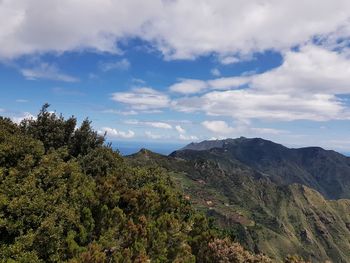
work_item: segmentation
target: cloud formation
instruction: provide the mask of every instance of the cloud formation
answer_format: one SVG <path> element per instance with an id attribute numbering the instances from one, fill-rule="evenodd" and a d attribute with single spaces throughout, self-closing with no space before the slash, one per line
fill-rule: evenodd
<path id="1" fill-rule="evenodd" d="M 284 54 L 284 60 L 282 65 L 275 69 L 259 75 L 253 76 L 252 81 L 252 87 L 257 90 L 272 91 L 277 93 L 310 94 L 339 94 L 350 93 L 350 59 L 341 51 L 331 51 L 319 46 L 309 44 L 302 46 L 298 51 L 289 51 Z"/>
<path id="2" fill-rule="evenodd" d="M 234 128 L 229 126 L 225 121 L 206 121 L 202 122 L 202 124 L 204 127 L 212 132 L 220 134 L 228 134 L 233 133 L 235 129 Z"/>
<path id="3" fill-rule="evenodd" d="M 227 122 L 220 120 L 215 120 L 211 121 L 207 120 L 201 123 L 203 127 L 204 127 L 216 136 L 220 138 L 225 138 L 225 136 L 231 137 L 240 136 L 241 134 L 264 135 L 276 135 L 287 134 L 288 132 L 284 130 L 277 129 L 271 128 L 262 128 L 252 127 L 251 123 L 249 121 L 239 123 L 239 121 L 235 127 L 230 126 Z"/>
<path id="4" fill-rule="evenodd" d="M 122 131 L 120 131 L 116 129 L 108 127 L 104 127 L 98 132 L 101 134 L 102 134 L 106 133 L 108 137 L 113 138 L 111 139 L 116 139 L 120 138 L 127 139 L 133 138 L 135 136 L 135 132 L 131 130 L 126 131 L 128 132 Z"/>
<path id="5" fill-rule="evenodd" d="M 227 77 L 212 79 L 207 81 L 195 79 L 182 79 L 178 82 L 170 86 L 169 89 L 172 92 L 183 94 L 194 94 L 204 92 L 210 90 L 225 90 L 229 89 L 238 88 L 243 85 L 247 84 L 250 80 L 251 77 L 243 76 L 241 77 Z"/>
<path id="6" fill-rule="evenodd" d="M 23 120 L 28 119 L 36 119 L 36 117 L 29 112 L 20 112 L 22 113 L 17 113 L 10 117 L 12 120 L 14 122 L 18 124 L 22 122 Z M 1 112 L 1 108 L 0 110 Z"/>
<path id="7" fill-rule="evenodd" d="M 172 129 L 173 127 L 169 124 L 165 122 L 163 122 L 155 121 L 157 122 L 147 121 L 129 120 L 125 122 L 126 124 L 137 125 L 143 126 L 147 126 L 155 128 L 164 129 Z"/>
<path id="8" fill-rule="evenodd" d="M 158 91 L 147 87 L 142 88 L 135 88 L 128 92 L 117 92 L 112 94 L 112 100 L 128 105 L 131 109 L 140 110 L 152 110 L 157 109 L 164 108 L 168 106 L 170 102 L 170 100 L 168 96 Z"/>
<path id="9" fill-rule="evenodd" d="M 24 68 L 20 70 L 21 73 L 26 79 L 31 80 L 45 79 L 58 81 L 69 82 L 77 82 L 80 80 L 79 79 L 70 75 L 63 73 L 54 65 L 47 63 L 41 63 L 36 66 L 29 68 Z"/>
<path id="10" fill-rule="evenodd" d="M 200 92 L 208 87 L 207 83 L 205 81 L 193 79 L 184 79 L 179 82 L 174 84 L 169 87 L 169 90 L 173 92 L 185 94 L 191 94 Z"/>
<path id="11" fill-rule="evenodd" d="M 149 88 L 142 88 L 134 89 L 129 92 L 114 93 L 112 99 L 123 103 L 136 110 L 146 110 L 170 108 L 176 111 L 188 113 L 195 112 L 201 112 L 211 116 L 228 116 L 238 120 L 245 119 L 256 119 L 284 121 L 304 120 L 321 121 L 350 119 L 349 105 L 339 96 L 343 94 L 350 94 L 350 62 L 346 48 L 334 51 L 312 44 L 306 44 L 295 50 L 289 50 L 283 53 L 283 63 L 278 67 L 262 73 L 243 76 L 222 77 L 208 80 L 190 79 L 182 79 L 169 87 L 169 94 Z"/>
<path id="12" fill-rule="evenodd" d="M 113 70 L 127 70 L 130 68 L 131 64 L 128 59 L 124 59 L 126 58 L 113 62 L 102 62 L 99 64 L 99 68 L 103 71 L 105 72 Z"/>
<path id="13" fill-rule="evenodd" d="M 285 52 L 282 65 L 276 68 L 261 74 L 215 79 L 206 81 L 207 93 L 179 98 L 173 101 L 173 107 L 177 110 L 184 112 L 203 112 L 209 115 L 220 116 L 230 116 L 236 119 L 263 119 L 289 121 L 296 120 L 305 120 L 324 121 L 338 119 L 350 119 L 350 114 L 347 104 L 337 95 L 350 93 L 350 61 L 343 52 L 331 51 L 309 43 L 298 50 Z M 239 89 L 236 87 L 245 87 Z"/>
<path id="14" fill-rule="evenodd" d="M 117 44 L 129 38 L 139 38 L 148 42 L 168 59 L 191 59 L 195 57 L 212 53 L 218 54 L 224 64 L 234 63 L 236 58 L 252 52 L 258 52 L 271 49 L 276 50 L 283 50 L 308 41 L 315 37 L 325 36 L 337 31 L 342 27 L 342 37 L 349 32 L 349 18 L 350 2 L 346 0 L 320 1 L 316 0 L 302 1 L 256 0 L 247 1 L 241 0 L 237 1 L 225 0 L 216 1 L 202 0 L 153 1 L 131 0 L 110 1 L 106 0 L 85 0 L 83 5 L 80 1 L 60 0 L 2 0 L 0 4 L 0 25 L 7 25 L 0 28 L 0 58 L 12 58 L 27 54 L 51 52 L 58 53 L 75 50 L 94 50 L 100 52 L 122 53 Z"/>
<path id="15" fill-rule="evenodd" d="M 98 65 L 101 71 L 128 70 L 131 63 L 126 59 L 129 43 L 136 39 L 137 46 L 145 44 L 149 50 L 158 51 L 165 60 L 183 59 L 192 60 L 205 55 L 213 64 L 204 70 L 209 75 L 200 80 L 199 74 L 182 76 L 169 76 L 178 80 L 171 85 L 162 87 L 157 83 L 159 90 L 146 86 L 145 80 L 133 79 L 130 90 L 118 90 L 109 96 L 118 104 L 117 110 L 104 111 L 123 116 L 150 113 L 164 112 L 171 115 L 173 111 L 184 113 L 199 113 L 192 119 L 219 137 L 247 131 L 256 134 L 279 134 L 284 131 L 267 128 L 240 127 L 237 122 L 257 119 L 265 121 L 283 121 L 308 120 L 315 121 L 346 120 L 350 118 L 349 102 L 344 99 L 344 94 L 350 94 L 350 2 L 346 0 L 321 1 L 239 0 L 235 1 L 227 0 L 212 1 L 208 0 L 156 0 L 152 1 L 130 0 L 111 1 L 107 0 L 86 0 L 82 6 L 81 1 L 61 0 L 0 0 L 0 51 L 0 61 L 16 64 L 38 58 L 37 62 L 16 67 L 25 78 L 33 80 L 44 79 L 67 82 L 75 82 L 80 80 L 66 73 L 55 64 L 41 62 L 44 54 L 50 53 L 48 59 L 55 58 L 65 52 L 94 52 L 104 55 L 103 62 Z M 231 67 L 227 65 L 258 58 L 256 52 L 273 51 L 283 56 L 281 65 L 265 72 L 228 76 L 227 72 L 238 65 Z M 147 136 L 154 139 L 161 135 L 152 133 L 154 128 L 169 131 L 180 140 L 195 140 L 195 136 L 188 135 L 194 127 L 186 126 L 187 131 L 177 123 L 143 121 L 138 123 L 152 130 Z M 135 135 L 133 131 L 121 131 L 108 127 L 110 135 L 119 138 L 131 138 Z M 105 55 L 121 54 L 125 59 L 107 60 Z M 233 120 L 234 126 L 222 120 Z M 60 91 L 56 88 L 51 90 L 57 95 Z M 147 76 L 143 76 L 152 87 Z M 91 78 L 97 77 L 91 72 Z"/>
<path id="16" fill-rule="evenodd" d="M 181 134 L 185 134 L 186 132 L 186 130 L 179 125 L 176 125 L 175 127 L 176 131 L 177 131 Z"/>

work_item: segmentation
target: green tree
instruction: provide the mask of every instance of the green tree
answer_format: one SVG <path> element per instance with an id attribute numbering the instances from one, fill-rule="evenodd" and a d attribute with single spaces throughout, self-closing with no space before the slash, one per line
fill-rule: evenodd
<path id="1" fill-rule="evenodd" d="M 76 120 L 73 116 L 68 119 L 66 121 L 62 115 L 57 116 L 55 112 L 49 112 L 48 109 L 50 105 L 45 103 L 36 118 L 26 119 L 21 122 L 20 126 L 23 131 L 34 138 L 41 141 L 44 145 L 46 152 L 51 148 L 57 149 L 65 145 L 69 145 L 72 139 L 74 131 L 76 124 Z"/>

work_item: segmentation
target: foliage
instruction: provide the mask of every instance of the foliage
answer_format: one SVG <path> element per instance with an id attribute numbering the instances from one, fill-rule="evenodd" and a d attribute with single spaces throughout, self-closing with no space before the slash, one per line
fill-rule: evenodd
<path id="1" fill-rule="evenodd" d="M 76 127 L 77 120 L 73 117 L 66 120 L 62 116 L 48 111 L 49 105 L 45 104 L 36 119 L 25 120 L 18 126 L 8 119 L 0 118 L 0 262 L 7 262 L 173 262 L 242 262 L 241 257 L 246 257 L 250 260 L 266 259 L 262 256 L 254 256 L 235 243 L 227 239 L 220 240 L 216 230 L 212 228 L 207 218 L 194 210 L 189 202 L 181 194 L 166 171 L 158 167 L 137 167 L 129 165 L 121 156 L 104 143 L 104 137 L 97 134 L 91 127 L 91 123 L 85 119 L 80 127 Z M 247 261 L 251 262 L 270 262 L 268 261 Z"/>
<path id="2" fill-rule="evenodd" d="M 46 151 L 52 149 L 57 149 L 64 146 L 68 148 L 70 155 L 76 157 L 80 155 L 86 155 L 89 151 L 102 146 L 104 142 L 104 136 L 98 135 L 91 127 L 91 123 L 87 118 L 83 121 L 80 127 L 76 127 L 77 121 L 73 116 L 65 120 L 62 115 L 57 116 L 55 112 L 48 112 L 49 104 L 44 104 L 36 119 L 26 119 L 21 122 L 20 127 L 24 134 L 26 134 L 42 142 Z"/>
<path id="3" fill-rule="evenodd" d="M 255 263 L 261 262 L 262 263 L 272 263 L 271 259 L 261 254 L 257 255 L 253 255 L 247 251 L 242 248 L 238 243 L 233 243 L 227 239 L 217 239 L 217 238 L 208 244 L 207 256 L 212 262 L 225 263 Z"/>
<path id="4" fill-rule="evenodd" d="M 45 104 L 36 119 L 24 120 L 19 126 L 4 118 L 0 118 L 0 261 L 12 262 L 150 262 L 272 262 L 265 256 L 252 254 L 227 238 L 221 238 L 223 232 L 218 232 L 206 217 L 194 210 L 189 202 L 178 190 L 168 172 L 155 165 L 141 167 L 126 163 L 122 157 L 104 142 L 104 136 L 100 136 L 92 129 L 90 121 L 84 120 L 80 127 L 76 127 L 77 120 L 73 117 L 66 120 L 62 116 L 48 111 L 49 104 Z M 289 257 L 286 262 L 304 262 L 296 257 Z M 202 167 L 207 162 L 201 162 Z"/>

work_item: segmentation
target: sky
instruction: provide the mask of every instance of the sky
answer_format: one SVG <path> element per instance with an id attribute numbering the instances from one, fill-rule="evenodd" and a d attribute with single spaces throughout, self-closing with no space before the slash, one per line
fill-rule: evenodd
<path id="1" fill-rule="evenodd" d="M 51 105 L 50 109 L 67 117 L 74 115 L 81 121 L 87 117 L 91 120 L 94 128 L 101 134 L 107 131 L 107 140 L 124 149 L 135 147 L 157 148 L 164 152 L 175 149 L 194 141 L 241 137 L 261 137 L 292 147 L 318 146 L 343 152 L 350 152 L 350 0 L 342 0 L 120 0 L 0 0 L 0 115 L 12 118 L 16 122 L 35 116 L 46 101 Z"/>

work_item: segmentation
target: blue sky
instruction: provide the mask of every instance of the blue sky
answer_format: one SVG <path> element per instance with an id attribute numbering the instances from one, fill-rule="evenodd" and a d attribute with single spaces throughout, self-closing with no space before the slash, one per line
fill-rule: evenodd
<path id="1" fill-rule="evenodd" d="M 68 116 L 75 115 L 80 121 L 87 117 L 93 121 L 94 128 L 102 133 L 107 132 L 108 139 L 123 148 L 128 146 L 162 148 L 162 143 L 174 149 L 193 141 L 243 136 L 267 138 L 292 147 L 317 145 L 343 152 L 350 152 L 350 100 L 350 1 L 344 0 L 277 1 L 273 0 L 231 1 L 227 0 L 215 1 L 123 0 L 47 1 L 1 0 L 0 7 L 0 114 L 16 121 L 34 116 L 45 102 L 51 103 L 51 109 Z"/>

